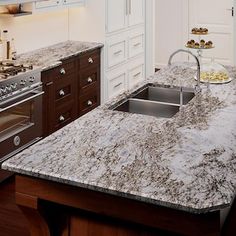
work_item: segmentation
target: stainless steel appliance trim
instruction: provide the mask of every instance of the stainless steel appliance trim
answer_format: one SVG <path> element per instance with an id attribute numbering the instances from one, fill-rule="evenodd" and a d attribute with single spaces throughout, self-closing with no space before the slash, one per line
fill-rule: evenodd
<path id="1" fill-rule="evenodd" d="M 2 112 L 14 107 L 19 105 L 23 103 L 31 100 L 35 98 L 44 94 L 44 91 L 32 90 L 34 91 L 30 90 L 32 91 L 28 91 L 28 92 L 21 95 L 22 96 L 29 94 L 31 94 L 35 92 L 35 94 L 27 98 L 13 104 L 3 108 L 0 108 L 0 112 Z M 14 100 L 18 98 L 19 97 L 15 97 Z M 1 107 L 4 104 L 0 104 Z"/>
<path id="2" fill-rule="evenodd" d="M 1 168 L 1 164 L 8 159 L 14 155 L 25 149 L 30 146 L 42 139 L 42 137 L 38 137 L 36 138 L 32 141 L 24 145 L 12 152 L 2 158 L 0 158 L 0 166 Z"/>

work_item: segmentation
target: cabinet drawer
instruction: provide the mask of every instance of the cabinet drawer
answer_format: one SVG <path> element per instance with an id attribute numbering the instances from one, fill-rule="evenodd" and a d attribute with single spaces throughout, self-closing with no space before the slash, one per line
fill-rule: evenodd
<path id="1" fill-rule="evenodd" d="M 129 40 L 129 57 L 133 57 L 138 55 L 144 52 L 144 33 L 142 32 L 137 34 L 136 34 L 130 37 Z"/>
<path id="2" fill-rule="evenodd" d="M 57 104 L 61 105 L 60 104 L 66 101 L 72 100 L 74 97 L 74 88 L 73 84 L 70 83 L 68 84 L 56 86 L 55 93 L 55 100 L 56 104 Z"/>
<path id="3" fill-rule="evenodd" d="M 126 89 L 126 72 L 122 72 L 118 74 L 113 74 L 109 76 L 108 81 L 108 98 L 110 98 L 114 97 L 119 94 L 125 91 Z"/>
<path id="4" fill-rule="evenodd" d="M 128 81 L 129 89 L 130 89 L 134 86 L 140 82 L 144 79 L 144 63 L 142 63 L 138 65 L 135 65 L 129 69 Z"/>
<path id="5" fill-rule="evenodd" d="M 75 75 L 76 73 L 76 61 L 74 60 L 72 61 L 66 61 L 62 63 L 63 64 L 46 72 L 45 73 L 47 78 L 49 78 L 55 81 L 57 79 L 61 79 L 66 77 L 70 77 L 71 75 Z"/>
<path id="6" fill-rule="evenodd" d="M 92 90 L 88 93 L 84 95 L 79 98 L 79 111 L 80 115 L 82 115 L 92 110 L 96 107 L 100 105 L 100 94 L 98 89 L 93 89 L 95 90 Z"/>
<path id="7" fill-rule="evenodd" d="M 95 88 L 100 85 L 100 68 L 98 66 L 90 69 L 83 70 L 80 72 L 79 85 L 80 92 L 82 92 L 82 93 L 90 89 Z"/>
<path id="8" fill-rule="evenodd" d="M 84 54 L 86 55 L 81 56 L 79 60 L 79 65 L 80 69 L 82 69 L 88 67 L 89 67 L 100 64 L 100 54 L 99 50 L 96 50 L 91 52 Z"/>
<path id="9" fill-rule="evenodd" d="M 112 68 L 111 67 L 119 64 L 125 61 L 126 59 L 126 40 L 124 39 L 122 39 L 118 41 L 114 41 L 108 42 L 107 55 L 107 62 L 108 68 Z"/>
<path id="10" fill-rule="evenodd" d="M 55 118 L 54 123 L 54 131 L 68 124 L 74 120 L 75 116 L 75 110 L 74 103 L 71 102 L 71 103 L 66 104 L 66 105 L 56 109 L 55 115 L 54 118 Z"/>

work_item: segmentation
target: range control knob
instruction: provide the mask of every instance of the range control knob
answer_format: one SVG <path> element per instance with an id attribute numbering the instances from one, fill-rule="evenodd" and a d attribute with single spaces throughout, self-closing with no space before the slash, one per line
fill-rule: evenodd
<path id="1" fill-rule="evenodd" d="M 26 84 L 26 80 L 21 80 L 20 83 L 21 86 L 25 86 Z"/>
<path id="2" fill-rule="evenodd" d="M 12 90 L 16 90 L 17 88 L 17 83 L 14 83 L 10 85 L 10 86 Z"/>
<path id="3" fill-rule="evenodd" d="M 29 82 L 32 83 L 35 81 L 35 77 L 33 76 L 32 75 L 29 79 Z"/>
<path id="4" fill-rule="evenodd" d="M 6 94 L 7 92 L 6 87 L 2 87 L 0 90 L 2 94 Z"/>
<path id="5" fill-rule="evenodd" d="M 12 90 L 11 86 L 8 84 L 6 87 L 6 91 L 9 92 L 13 91 Z"/>

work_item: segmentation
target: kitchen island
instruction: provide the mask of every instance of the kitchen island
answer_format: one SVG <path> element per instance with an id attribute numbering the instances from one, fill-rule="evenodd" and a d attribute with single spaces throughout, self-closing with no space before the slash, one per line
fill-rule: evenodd
<path id="1" fill-rule="evenodd" d="M 3 163 L 2 168 L 18 173 L 16 180 L 16 200 L 30 220 L 32 235 L 158 235 L 155 230 L 159 228 L 184 235 L 221 235 L 221 228 L 224 218 L 233 203 L 236 191 L 236 73 L 236 69 L 229 67 L 230 74 L 233 79 L 231 83 L 222 85 L 211 85 L 209 90 L 202 84 L 202 93 L 197 95 L 173 117 L 168 119 L 116 111 L 111 109 L 129 97 L 137 88 L 123 94 L 106 104 L 101 106 L 7 161 Z M 186 64 L 179 64 L 164 69 L 137 86 L 143 88 L 149 84 L 169 87 L 174 86 L 194 87 L 196 82 L 193 78 L 194 70 Z M 62 227 L 57 227 L 59 222 Z"/>

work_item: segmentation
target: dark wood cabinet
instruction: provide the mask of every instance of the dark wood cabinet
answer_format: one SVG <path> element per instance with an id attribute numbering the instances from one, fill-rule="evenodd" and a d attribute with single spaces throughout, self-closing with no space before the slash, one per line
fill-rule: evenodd
<path id="1" fill-rule="evenodd" d="M 79 68 L 78 91 L 79 89 L 78 106 L 79 116 L 83 115 L 90 111 L 99 105 L 100 105 L 100 54 L 98 50 L 91 52 L 82 56 L 79 61 Z"/>
<path id="2" fill-rule="evenodd" d="M 43 117 L 44 137 L 47 136 L 66 125 L 100 105 L 100 49 L 96 49 L 80 56 L 76 56 L 66 60 L 62 61 L 62 65 L 52 69 L 43 72 L 42 75 L 43 88 L 45 93 L 43 100 Z"/>

